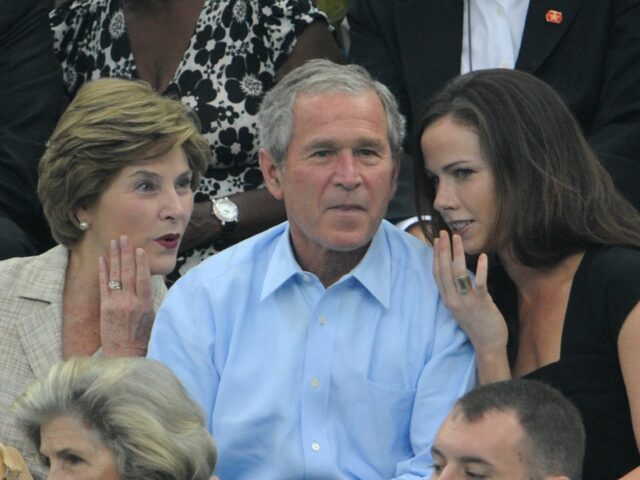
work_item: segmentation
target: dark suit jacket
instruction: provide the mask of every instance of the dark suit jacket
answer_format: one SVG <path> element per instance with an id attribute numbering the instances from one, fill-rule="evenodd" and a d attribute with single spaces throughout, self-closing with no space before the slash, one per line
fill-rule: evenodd
<path id="1" fill-rule="evenodd" d="M 526 20 L 521 47 L 515 67 L 533 74 L 544 80 L 558 91 L 575 114 L 584 131 L 620 190 L 640 210 L 640 0 L 531 0 Z M 351 30 L 351 61 L 362 65 L 396 94 L 410 126 L 416 121 L 426 100 L 448 80 L 460 73 L 460 61 L 462 44 L 463 0 L 351 0 L 349 19 Z M 563 12 L 563 21 L 559 24 L 547 23 L 544 15 L 549 9 Z M 412 171 L 404 171 L 406 184 L 406 175 L 412 176 Z M 401 182 L 400 189 L 407 188 Z"/>
<path id="2" fill-rule="evenodd" d="M 2 227 L 0 234 L 0 259 L 16 255 L 32 255 L 48 249 L 53 243 L 36 191 L 38 162 L 44 151 L 45 145 L 60 115 L 60 100 L 64 92 L 61 68 L 53 53 L 53 36 L 49 26 L 48 12 L 53 6 L 52 0 L 0 0 L 0 223 Z"/>

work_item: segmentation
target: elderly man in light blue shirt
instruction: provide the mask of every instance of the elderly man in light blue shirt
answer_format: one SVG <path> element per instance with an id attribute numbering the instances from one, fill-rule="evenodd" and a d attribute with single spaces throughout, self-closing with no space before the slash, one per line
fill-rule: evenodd
<path id="1" fill-rule="evenodd" d="M 442 303 L 431 273 L 432 249 L 382 219 L 396 184 L 404 124 L 392 94 L 360 68 L 316 59 L 289 73 L 265 96 L 259 117 L 261 141 L 260 163 L 268 190 L 285 203 L 288 221 L 228 249 L 197 266 L 173 286 L 158 313 L 148 354 L 170 366 L 205 412 L 206 422 L 217 443 L 219 458 L 217 474 L 222 480 L 349 479 L 420 479 L 431 474 L 431 441 L 455 400 L 475 383 L 475 361 L 469 342 Z"/>

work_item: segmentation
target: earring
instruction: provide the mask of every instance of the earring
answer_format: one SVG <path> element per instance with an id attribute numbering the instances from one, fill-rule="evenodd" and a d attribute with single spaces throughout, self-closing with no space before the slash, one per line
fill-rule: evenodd
<path id="1" fill-rule="evenodd" d="M 90 225 L 88 222 L 82 221 L 78 223 L 80 224 L 78 225 L 80 230 L 85 231 L 89 230 L 90 226 Z"/>

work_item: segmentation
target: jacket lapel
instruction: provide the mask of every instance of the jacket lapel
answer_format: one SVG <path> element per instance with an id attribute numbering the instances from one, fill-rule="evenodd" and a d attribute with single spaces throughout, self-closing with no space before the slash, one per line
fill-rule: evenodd
<path id="1" fill-rule="evenodd" d="M 39 378 L 46 374 L 52 365 L 62 360 L 62 341 L 61 337 L 62 325 L 62 301 L 64 284 L 69 253 L 65 247 L 57 246 L 34 259 L 25 270 L 22 282 L 15 286 L 19 296 L 26 302 L 32 303 L 31 314 L 26 316 L 19 321 L 17 326 L 18 336 L 26 356 L 35 375 Z"/>
<path id="2" fill-rule="evenodd" d="M 24 320 L 18 325 L 18 336 L 28 361 L 36 377 L 41 378 L 48 372 L 51 366 L 62 360 L 61 317 L 61 304 L 50 304 Z"/>
<path id="3" fill-rule="evenodd" d="M 395 18 L 399 21 L 395 28 L 398 33 L 398 43 L 402 46 L 403 64 L 416 67 L 408 70 L 412 78 L 407 80 L 414 85 L 421 85 L 421 90 L 425 92 L 433 92 L 439 89 L 441 85 L 451 78 L 459 74 L 460 70 L 460 55 L 462 44 L 463 0 L 406 0 L 396 2 Z M 453 56 L 450 52 L 457 52 Z M 423 20 L 430 19 L 429 23 Z"/>
<path id="4" fill-rule="evenodd" d="M 582 0 L 531 0 L 528 11 L 520 51 L 516 63 L 516 68 L 529 72 L 534 72 L 554 49 L 573 21 L 582 4 Z M 562 12 L 562 19 L 560 23 L 547 22 L 547 13 L 550 11 Z"/>

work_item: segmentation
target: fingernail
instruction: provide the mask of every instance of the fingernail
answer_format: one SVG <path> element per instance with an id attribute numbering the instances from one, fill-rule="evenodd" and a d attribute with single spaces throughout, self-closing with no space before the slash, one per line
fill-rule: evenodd
<path id="1" fill-rule="evenodd" d="M 111 250 L 116 251 L 118 247 L 117 240 L 113 239 L 115 240 L 111 240 L 110 244 Z"/>
<path id="2" fill-rule="evenodd" d="M 144 258 L 145 254 L 145 253 L 144 249 L 140 248 L 137 248 L 136 250 L 136 254 L 137 258 L 142 260 Z"/>
<path id="3" fill-rule="evenodd" d="M 122 247 L 124 247 L 128 246 L 129 242 L 128 237 L 123 235 L 123 236 L 120 237 L 120 243 Z"/>

